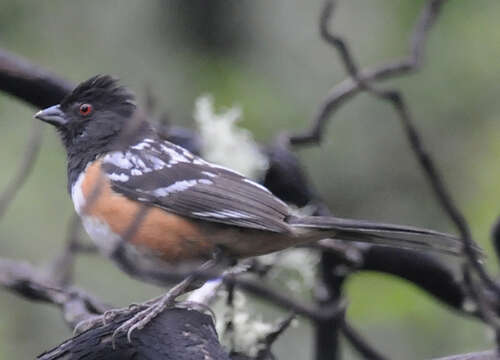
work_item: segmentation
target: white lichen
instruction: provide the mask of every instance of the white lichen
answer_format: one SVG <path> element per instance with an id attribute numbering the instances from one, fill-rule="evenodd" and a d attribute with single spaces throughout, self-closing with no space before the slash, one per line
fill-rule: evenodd
<path id="1" fill-rule="evenodd" d="M 239 291 L 235 291 L 233 301 L 234 313 L 227 313 L 223 316 L 217 315 L 216 328 L 219 335 L 224 335 L 221 340 L 224 345 L 229 349 L 234 345 L 233 350 L 251 357 L 255 357 L 262 346 L 261 340 L 265 338 L 274 328 L 273 324 L 263 321 L 261 317 L 252 315 L 248 311 L 249 307 L 245 295 Z M 232 320 L 232 333 L 224 334 L 226 324 L 229 319 Z"/>
<path id="2" fill-rule="evenodd" d="M 264 264 L 272 265 L 272 268 L 268 276 L 275 282 L 285 286 L 291 292 L 299 294 L 310 294 L 315 283 L 316 275 L 316 269 L 319 259 L 317 252 L 303 248 L 294 248 L 283 252 L 268 254 L 258 258 Z"/>
<path id="3" fill-rule="evenodd" d="M 225 166 L 238 172 L 252 179 L 259 180 L 261 179 L 268 167 L 268 161 L 266 157 L 259 149 L 258 145 L 254 140 L 251 132 L 236 125 L 236 124 L 242 117 L 242 110 L 238 107 L 233 107 L 217 113 L 214 107 L 214 101 L 211 96 L 205 95 L 198 98 L 195 103 L 194 118 L 198 126 L 202 141 L 202 157 L 209 161 Z"/>

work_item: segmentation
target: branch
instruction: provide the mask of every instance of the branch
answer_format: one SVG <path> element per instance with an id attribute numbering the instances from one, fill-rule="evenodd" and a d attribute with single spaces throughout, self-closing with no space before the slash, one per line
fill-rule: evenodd
<path id="1" fill-rule="evenodd" d="M 223 349 L 218 340 L 212 318 L 197 311 L 175 308 L 166 310 L 160 314 L 145 328 L 133 335 L 132 344 L 128 343 L 125 333 L 118 337 L 113 348 L 111 340 L 114 330 L 136 313 L 118 316 L 105 326 L 91 329 L 62 343 L 53 349 L 46 352 L 37 358 L 42 360 L 119 359 L 155 359 L 176 360 L 180 358 L 194 360 L 216 359 L 229 360 L 229 356 Z"/>
<path id="2" fill-rule="evenodd" d="M 111 335 L 119 325 L 133 316 L 135 312 L 119 315 L 106 325 L 91 329 L 64 342 L 55 348 L 41 355 L 38 359 L 97 359 L 118 358 L 122 359 L 147 358 L 178 359 L 179 354 L 191 354 L 190 359 L 206 359 L 205 355 L 210 358 L 217 359 L 229 359 L 219 343 L 211 317 L 196 311 L 176 308 L 167 310 L 160 315 L 146 328 L 134 334 L 134 342 L 129 344 L 124 333 L 116 339 L 117 349 L 113 349 L 110 341 Z M 29 300 L 45 302 L 56 306 L 60 308 L 68 325 L 73 328 L 82 321 L 87 320 L 111 308 L 103 304 L 81 289 L 70 287 L 58 287 L 43 275 L 43 271 L 28 264 L 9 260 L 0 259 L 0 285 Z"/>
<path id="3" fill-rule="evenodd" d="M 4 91 L 38 108 L 42 108 L 59 103 L 61 99 L 69 93 L 74 87 L 71 83 L 49 72 L 44 69 L 29 62 L 7 51 L 0 49 L 0 90 Z"/>
<path id="4" fill-rule="evenodd" d="M 334 0 L 328 0 L 325 4 L 320 23 L 321 34 L 324 39 L 337 50 L 347 71 L 360 90 L 364 90 L 382 100 L 387 101 L 391 104 L 401 120 L 411 149 L 414 153 L 426 177 L 430 184 L 439 203 L 460 232 L 463 244 L 463 250 L 467 261 L 475 271 L 484 286 L 496 294 L 496 298 L 500 298 L 500 286 L 491 278 L 482 265 L 477 250 L 477 246 L 473 240 L 469 227 L 463 215 L 453 201 L 431 157 L 425 149 L 411 117 L 408 107 L 400 91 L 392 89 L 388 90 L 380 90 L 374 87 L 370 82 L 363 78 L 347 45 L 340 37 L 331 33 L 328 29 L 328 22 L 333 12 Z M 490 309 L 491 304 L 485 301 L 476 301 L 485 321 L 496 330 L 498 346 L 500 346 L 500 325 L 496 318 L 495 309 Z M 424 30 L 430 27 L 429 19 L 433 19 L 444 1 L 431 0 L 427 3 L 431 9 L 420 23 L 429 23 L 425 26 L 419 25 Z M 421 51 L 422 47 L 417 45 L 425 36 L 414 36 L 414 48 Z M 483 289 L 479 287 L 475 289 L 469 288 L 470 292 L 479 291 L 478 299 L 482 298 Z M 473 285 L 475 281 L 469 281 L 467 285 Z M 327 114 L 331 112 L 332 109 L 328 109 Z M 321 119 L 315 123 L 321 124 Z M 329 106 L 334 102 L 328 102 Z"/>
<path id="5" fill-rule="evenodd" d="M 437 19 L 446 0 L 429 0 L 423 8 L 413 30 L 410 53 L 407 57 L 372 68 L 356 71 L 357 67 L 353 61 L 343 62 L 348 68 L 348 72 L 351 77 L 332 88 L 319 106 L 310 128 L 302 133 L 290 136 L 289 140 L 290 144 L 295 146 L 316 144 L 321 142 L 328 121 L 336 110 L 348 100 L 363 90 L 362 83 L 370 83 L 408 74 L 419 70 L 423 61 L 425 46 L 431 29 Z M 327 2 L 320 19 L 320 33 L 327 42 L 334 43 L 336 39 L 326 30 L 333 8 L 333 2 Z M 350 60 L 350 55 L 344 53 L 342 56 L 344 60 Z M 356 74 L 354 78 L 351 74 Z"/>
<path id="6" fill-rule="evenodd" d="M 63 313 L 64 318 L 68 325 L 72 328 L 78 323 L 104 311 L 110 307 L 98 301 L 92 296 L 88 294 L 83 290 L 71 287 L 60 287 L 44 275 L 43 270 L 35 268 L 27 263 L 3 259 L 0 259 L 0 286 L 4 287 L 29 300 L 38 301 L 53 304 L 60 308 Z"/>
<path id="7" fill-rule="evenodd" d="M 363 257 L 364 261 L 361 267 L 355 269 L 355 271 L 375 271 L 390 274 L 401 278 L 410 282 L 455 310 L 465 314 L 472 315 L 464 306 L 467 299 L 461 282 L 457 280 L 453 271 L 435 257 L 427 254 L 409 250 L 375 247 L 371 247 L 364 252 Z"/>

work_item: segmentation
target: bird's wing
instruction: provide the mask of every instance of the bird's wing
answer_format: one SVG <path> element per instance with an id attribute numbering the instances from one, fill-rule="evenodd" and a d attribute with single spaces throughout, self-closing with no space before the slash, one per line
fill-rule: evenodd
<path id="1" fill-rule="evenodd" d="M 229 169 L 206 162 L 188 151 L 169 142 L 153 139 L 143 139 L 142 141 L 122 151 L 111 152 L 102 158 L 102 167 L 111 182 L 113 190 L 135 200 L 158 207 L 184 216 L 241 227 L 278 232 L 288 232 L 290 228 L 285 219 L 289 214 L 288 206 L 262 186 Z"/>

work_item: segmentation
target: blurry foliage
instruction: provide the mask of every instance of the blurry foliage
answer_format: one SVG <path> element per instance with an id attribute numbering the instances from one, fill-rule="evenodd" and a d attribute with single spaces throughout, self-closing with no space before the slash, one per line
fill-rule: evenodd
<path id="1" fill-rule="evenodd" d="M 320 41 L 316 31 L 320 2 L 247 0 L 224 5 L 198 1 L 196 12 L 188 7 L 191 2 L 169 1 L 136 2 L 128 0 L 70 2 L 59 0 L 44 2 L 0 0 L 0 46 L 23 55 L 76 82 L 98 73 L 111 73 L 120 77 L 141 96 L 149 85 L 176 124 L 194 126 L 191 118 L 195 99 L 202 93 L 211 92 L 222 107 L 240 103 L 246 117 L 241 125 L 251 130 L 257 139 L 268 142 L 283 129 L 294 130 L 305 128 L 316 106 L 332 85 L 345 77 L 334 52 Z M 496 101 L 500 91 L 499 2 L 493 0 L 448 2 L 430 39 L 423 71 L 394 83 L 403 88 L 426 144 L 431 148 L 451 190 L 470 221 L 477 240 L 489 251 L 489 226 L 500 213 L 500 102 Z M 408 148 L 396 117 L 387 105 L 363 95 L 334 115 L 323 145 L 299 152 L 312 179 L 337 215 L 399 222 L 450 230 Z M 350 304 L 348 315 L 359 329 L 383 351 L 397 358 L 416 359 L 479 349 L 487 345 L 486 335 L 476 322 L 456 316 L 408 284 L 387 276 L 365 274 L 353 277 L 347 288 Z M 65 157 L 55 133 L 46 128 L 44 145 L 33 174 L 0 224 L 0 256 L 28 259 L 41 264 L 53 257 L 63 242 L 66 222 L 73 210 L 66 192 Z M 409 32 L 422 1 L 341 1 L 333 27 L 346 37 L 363 66 L 405 54 Z M 0 292 L 0 359 L 29 358 L 70 335 L 56 310 L 24 302 L 7 293 Z M 104 258 L 83 256 L 78 263 L 77 281 L 111 303 L 123 305 L 159 294 L 161 290 L 129 279 Z M 0 186 L 7 184 L 9 171 L 17 165 L 34 110 L 0 93 Z M 277 341 L 276 350 L 281 358 L 308 358 L 310 342 L 309 326 L 304 322 Z M 278 317 L 275 312 L 261 304 L 250 302 L 264 316 Z M 490 266 L 497 266 L 490 255 Z M 218 33 L 208 33 L 213 26 Z"/>

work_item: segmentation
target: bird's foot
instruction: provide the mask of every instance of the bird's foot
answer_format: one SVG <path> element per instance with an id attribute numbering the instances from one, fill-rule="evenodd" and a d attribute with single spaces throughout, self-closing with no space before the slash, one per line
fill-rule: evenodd
<path id="1" fill-rule="evenodd" d="M 146 303 L 145 309 L 139 311 L 131 318 L 127 320 L 118 327 L 113 333 L 112 338 L 112 343 L 115 348 L 115 340 L 121 333 L 126 333 L 127 339 L 130 344 L 132 342 L 131 338 L 134 331 L 143 329 L 147 325 L 157 316 L 161 313 L 166 309 L 175 305 L 175 300 L 176 296 L 172 296 L 172 294 L 168 293 L 165 296 L 152 303 L 151 301 Z"/>
<path id="2" fill-rule="evenodd" d="M 134 303 L 125 308 L 111 309 L 106 311 L 100 315 L 96 315 L 84 320 L 79 322 L 75 327 L 73 333 L 76 335 L 93 328 L 106 325 L 113 321 L 117 316 L 124 314 L 128 314 L 137 311 L 142 308 L 146 308 L 151 305 L 151 300 L 141 304 Z"/>

